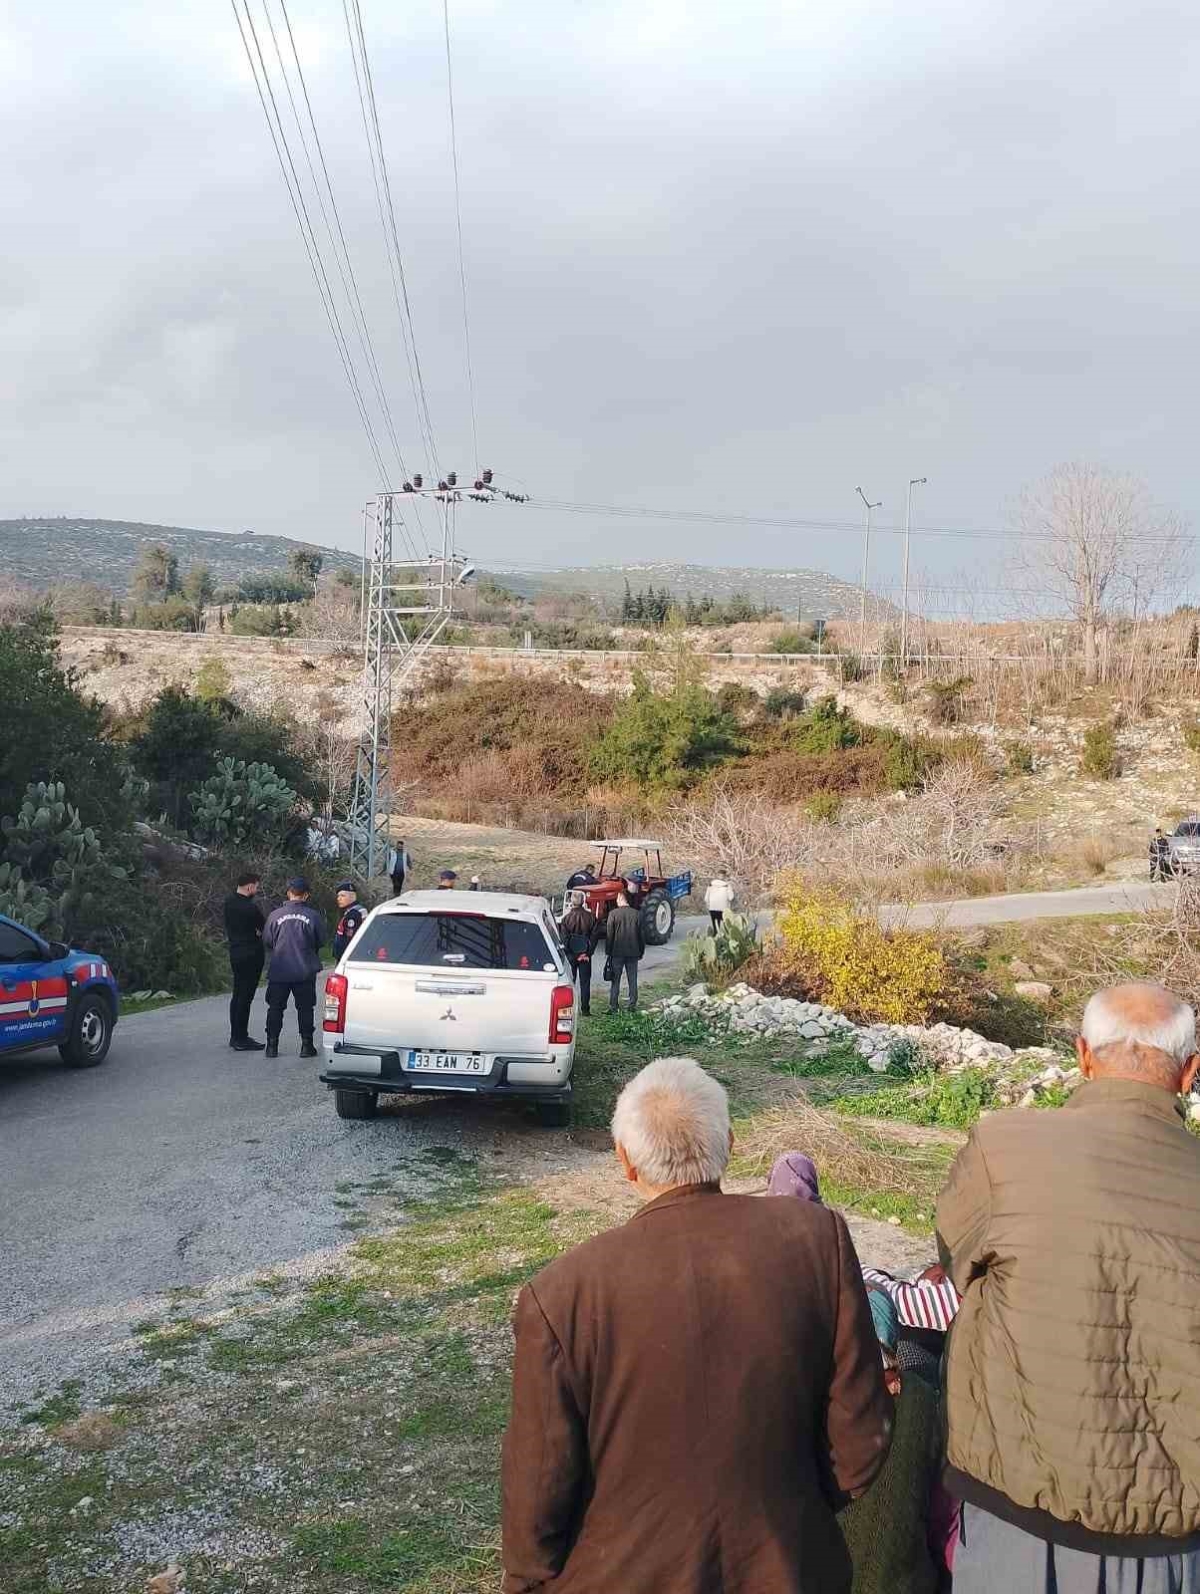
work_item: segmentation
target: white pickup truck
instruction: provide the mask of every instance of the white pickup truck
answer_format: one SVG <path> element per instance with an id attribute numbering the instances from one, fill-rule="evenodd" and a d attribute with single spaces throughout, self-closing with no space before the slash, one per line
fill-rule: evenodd
<path id="1" fill-rule="evenodd" d="M 576 1028 L 576 994 L 571 968 L 548 903 L 540 897 L 488 892 L 415 891 L 383 903 L 368 915 L 325 986 L 323 1081 L 334 1091 L 336 1111 L 344 1119 L 374 1118 L 380 1093 L 467 1092 L 530 1100 L 543 1124 L 561 1126 L 569 1123 Z"/>

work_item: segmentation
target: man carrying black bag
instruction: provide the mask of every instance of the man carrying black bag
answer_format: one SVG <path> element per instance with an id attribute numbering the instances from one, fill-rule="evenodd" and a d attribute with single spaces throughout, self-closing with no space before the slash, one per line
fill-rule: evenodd
<path id="1" fill-rule="evenodd" d="M 590 1014 L 592 955 L 603 933 L 594 916 L 586 906 L 586 899 L 582 892 L 571 893 L 571 906 L 560 925 L 563 941 L 569 956 L 580 997 L 580 1012 L 585 1016 Z"/>

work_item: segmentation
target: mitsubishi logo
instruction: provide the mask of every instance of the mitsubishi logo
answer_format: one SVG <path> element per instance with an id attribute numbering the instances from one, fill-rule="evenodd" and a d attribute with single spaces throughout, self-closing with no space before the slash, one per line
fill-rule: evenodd
<path id="1" fill-rule="evenodd" d="M 441 1021 L 457 1021 L 452 1008 L 448 1007 L 445 1013 L 441 1015 Z"/>

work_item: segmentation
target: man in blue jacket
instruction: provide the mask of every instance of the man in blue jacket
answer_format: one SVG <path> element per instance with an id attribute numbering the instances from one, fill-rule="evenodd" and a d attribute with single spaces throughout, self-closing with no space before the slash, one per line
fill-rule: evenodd
<path id="1" fill-rule="evenodd" d="M 314 1058 L 318 1055 L 314 1043 L 316 992 L 316 976 L 321 968 L 319 950 L 325 940 L 325 926 L 321 914 L 309 904 L 310 887 L 306 879 L 298 877 L 288 882 L 286 903 L 273 911 L 267 919 L 261 938 L 270 958 L 267 989 L 266 1058 L 277 1058 L 284 1013 L 290 996 L 295 1005 L 301 1042 L 301 1058 Z"/>

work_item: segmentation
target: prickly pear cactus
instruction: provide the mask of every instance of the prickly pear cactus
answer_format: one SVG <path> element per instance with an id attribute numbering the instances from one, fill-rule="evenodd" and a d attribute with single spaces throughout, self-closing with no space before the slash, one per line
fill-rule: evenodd
<path id="1" fill-rule="evenodd" d="M 217 760 L 216 772 L 190 798 L 193 815 L 193 832 L 198 840 L 217 846 L 228 844 L 239 846 L 250 840 L 268 841 L 279 837 L 286 828 L 296 802 L 296 794 L 269 764 L 224 758 Z"/>

